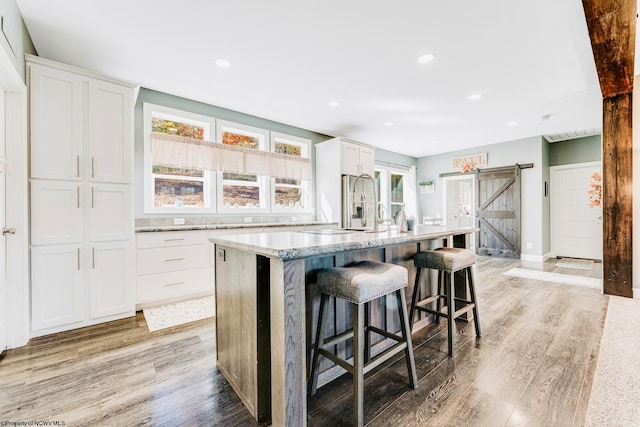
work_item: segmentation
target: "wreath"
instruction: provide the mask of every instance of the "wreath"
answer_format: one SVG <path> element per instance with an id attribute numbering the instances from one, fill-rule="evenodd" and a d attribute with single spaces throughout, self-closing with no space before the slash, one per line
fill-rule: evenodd
<path id="1" fill-rule="evenodd" d="M 602 177 L 600 171 L 597 170 L 592 173 L 589 180 L 587 192 L 588 197 L 589 201 L 589 207 L 594 208 L 600 206 L 602 195 Z"/>

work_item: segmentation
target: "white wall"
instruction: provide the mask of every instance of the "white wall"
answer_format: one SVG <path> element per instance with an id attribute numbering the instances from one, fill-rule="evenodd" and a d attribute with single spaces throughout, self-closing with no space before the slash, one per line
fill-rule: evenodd
<path id="1" fill-rule="evenodd" d="M 521 174 L 521 248 L 522 258 L 542 262 L 544 256 L 550 251 L 549 240 L 549 199 L 544 197 L 544 181 L 549 179 L 549 169 L 546 142 L 540 136 L 500 143 L 432 156 L 419 158 L 417 162 L 417 182 L 432 179 L 436 181 L 436 192 L 428 194 L 418 194 L 419 208 L 419 217 L 443 215 L 442 205 L 444 186 L 439 174 L 458 171 L 452 168 L 452 158 L 458 156 L 481 153 L 487 153 L 488 167 L 497 167 L 529 163 L 533 163 L 534 167 L 530 169 L 522 169 Z M 527 248 L 527 243 L 531 243 L 532 248 Z"/>

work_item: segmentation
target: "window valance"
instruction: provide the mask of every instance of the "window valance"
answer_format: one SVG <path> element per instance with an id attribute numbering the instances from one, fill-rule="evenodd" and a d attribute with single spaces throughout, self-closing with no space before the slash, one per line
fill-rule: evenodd
<path id="1" fill-rule="evenodd" d="M 262 175 L 283 179 L 312 180 L 312 174 L 311 160 L 306 158 L 223 144 L 192 138 L 153 132 L 151 136 L 151 149 L 153 164 L 171 167 L 196 168 L 233 173 L 240 173 Z"/>

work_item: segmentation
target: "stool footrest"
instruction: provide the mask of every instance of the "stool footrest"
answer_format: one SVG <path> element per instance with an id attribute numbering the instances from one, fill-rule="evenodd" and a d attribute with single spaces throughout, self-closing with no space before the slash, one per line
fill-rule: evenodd
<path id="1" fill-rule="evenodd" d="M 475 304 L 472 303 L 454 312 L 454 319 L 459 317 L 461 315 L 468 312 L 475 308 Z"/>
<path id="2" fill-rule="evenodd" d="M 407 344 L 405 342 L 401 342 L 389 348 L 384 351 L 373 358 L 364 366 L 363 371 L 364 374 L 368 373 L 368 372 L 407 348 Z"/>
<path id="3" fill-rule="evenodd" d="M 333 353 L 323 348 L 318 350 L 319 354 L 321 354 L 336 364 L 340 366 L 349 372 L 353 374 L 353 365 L 348 363 L 344 360 L 340 358 Z"/>
<path id="4" fill-rule="evenodd" d="M 381 335 L 399 342 L 403 341 L 403 338 L 400 336 L 389 332 L 378 328 L 373 326 L 369 326 L 368 329 L 369 331 L 374 332 L 377 334 Z"/>
<path id="5" fill-rule="evenodd" d="M 349 339 L 353 337 L 353 330 L 351 329 L 340 334 L 329 337 L 330 338 L 323 341 L 322 348 L 326 347 L 336 345 Z"/>

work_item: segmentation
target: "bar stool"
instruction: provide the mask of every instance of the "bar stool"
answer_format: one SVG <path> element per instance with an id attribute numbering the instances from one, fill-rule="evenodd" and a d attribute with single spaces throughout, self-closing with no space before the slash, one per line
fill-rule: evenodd
<path id="1" fill-rule="evenodd" d="M 436 316 L 436 323 L 440 317 L 446 317 L 448 322 L 448 355 L 453 356 L 453 333 L 455 325 L 455 319 L 468 312 L 473 311 L 473 319 L 477 338 L 481 335 L 474 284 L 472 267 L 475 263 L 475 253 L 467 249 L 445 247 L 432 250 L 427 250 L 419 252 L 414 255 L 414 264 L 417 269 L 415 284 L 413 292 L 409 317 L 411 329 L 413 329 L 415 311 L 419 310 Z M 437 293 L 419 301 L 418 300 L 422 268 L 438 270 Z M 452 275 L 462 270 L 466 277 L 470 299 L 455 298 Z M 433 302 L 437 303 L 435 310 L 425 307 Z M 456 303 L 464 304 L 458 309 L 449 309 Z M 445 308 L 440 307 L 443 299 L 447 303 Z"/>
<path id="2" fill-rule="evenodd" d="M 378 262 L 362 261 L 349 266 L 325 269 L 318 271 L 317 282 L 321 297 L 316 337 L 308 387 L 310 396 L 316 394 L 318 374 L 317 369 L 319 355 L 326 357 L 352 374 L 354 385 L 354 423 L 359 426 L 363 426 L 363 382 L 364 374 L 404 350 L 411 388 L 418 388 L 410 331 L 408 322 L 404 289 L 407 285 L 408 277 L 407 269 L 400 266 Z M 366 324 L 365 311 L 370 301 L 382 297 L 395 292 L 400 319 L 401 336 L 389 332 Z M 353 329 L 329 338 L 324 338 L 325 316 L 325 308 L 330 295 L 350 302 L 355 305 L 353 317 Z M 398 342 L 369 361 L 369 348 L 365 348 L 369 342 L 370 331 Z M 353 365 L 326 349 L 353 337 Z M 365 361 L 365 349 L 367 357 Z"/>

